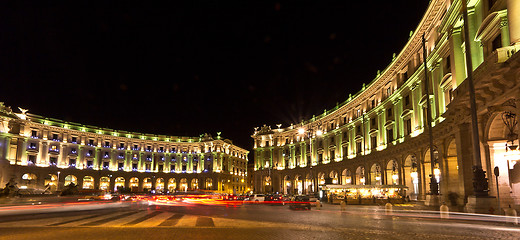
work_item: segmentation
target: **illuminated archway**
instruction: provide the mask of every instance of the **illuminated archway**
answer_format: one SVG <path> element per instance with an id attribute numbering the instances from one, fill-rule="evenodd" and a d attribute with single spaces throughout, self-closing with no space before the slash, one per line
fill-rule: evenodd
<path id="1" fill-rule="evenodd" d="M 187 191 L 188 187 L 187 179 L 185 178 L 181 178 L 180 181 L 180 190 L 183 191 Z"/>
<path id="2" fill-rule="evenodd" d="M 206 190 L 210 190 L 212 189 L 213 181 L 211 178 L 206 178 L 205 183 L 205 188 Z"/>
<path id="3" fill-rule="evenodd" d="M 118 191 L 118 189 L 123 188 L 124 188 L 125 184 L 125 179 L 122 177 L 118 177 L 115 179 L 114 190 L 114 191 Z"/>
<path id="4" fill-rule="evenodd" d="M 105 191 L 109 189 L 110 183 L 110 178 L 108 177 L 101 177 L 100 180 L 100 189 Z"/>
<path id="5" fill-rule="evenodd" d="M 132 192 L 138 192 L 139 190 L 139 179 L 136 177 L 132 177 L 131 179 L 130 177 L 129 187 L 130 187 Z"/>
<path id="6" fill-rule="evenodd" d="M 370 175 L 371 185 L 382 185 L 382 177 L 381 168 L 379 164 L 373 164 L 370 169 Z"/>
<path id="7" fill-rule="evenodd" d="M 33 173 L 26 173 L 22 175 L 22 187 L 34 187 L 36 184 L 37 176 Z"/>
<path id="8" fill-rule="evenodd" d="M 386 166 L 385 171 L 385 176 L 386 184 L 389 185 L 398 185 L 400 184 L 399 173 L 399 166 L 396 160 L 390 160 Z"/>
<path id="9" fill-rule="evenodd" d="M 76 176 L 72 175 L 67 175 L 64 180 L 64 186 L 67 186 L 71 184 L 72 182 L 75 185 L 77 185 L 77 180 Z"/>
<path id="10" fill-rule="evenodd" d="M 57 189 L 58 182 L 57 177 L 57 175 L 52 174 L 48 174 L 45 178 L 45 179 L 44 183 L 47 190 L 52 191 L 56 191 Z"/>
<path id="11" fill-rule="evenodd" d="M 332 183 L 333 184 L 339 184 L 338 172 L 337 174 L 337 172 L 333 170 L 333 172 L 332 170 L 329 174 L 330 179 L 331 177 Z"/>
<path id="12" fill-rule="evenodd" d="M 346 169 L 345 168 L 342 172 L 342 177 L 341 175 L 342 179 L 341 184 L 347 185 L 348 184 L 352 184 L 352 178 L 350 170 Z"/>
<path id="13" fill-rule="evenodd" d="M 176 179 L 174 178 L 170 178 L 168 182 L 168 191 L 173 192 L 176 190 Z"/>
<path id="14" fill-rule="evenodd" d="M 143 181 L 143 191 L 145 191 L 146 192 L 151 190 L 152 188 L 152 182 L 151 178 L 144 178 Z"/>
<path id="15" fill-rule="evenodd" d="M 87 176 L 83 177 L 83 184 L 82 188 L 85 189 L 94 189 L 94 178 L 91 176 Z"/>
<path id="16" fill-rule="evenodd" d="M 356 185 L 365 185 L 366 181 L 365 176 L 365 171 L 364 167 L 360 166 L 356 169 Z"/>
<path id="17" fill-rule="evenodd" d="M 191 189 L 195 190 L 199 189 L 198 184 L 198 180 L 199 179 L 195 178 L 191 180 Z"/>
<path id="18" fill-rule="evenodd" d="M 164 179 L 162 178 L 158 178 L 156 181 L 156 190 L 160 192 L 164 191 Z"/>

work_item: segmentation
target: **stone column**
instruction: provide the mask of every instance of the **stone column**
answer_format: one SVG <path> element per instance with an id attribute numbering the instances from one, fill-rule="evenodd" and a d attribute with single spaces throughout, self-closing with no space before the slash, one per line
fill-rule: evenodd
<path id="1" fill-rule="evenodd" d="M 469 34 L 471 43 L 470 44 L 471 48 L 472 66 L 473 70 L 477 68 L 483 61 L 483 51 L 481 45 L 477 42 L 474 41 L 477 30 L 480 25 L 481 19 L 480 20 L 477 11 L 481 10 L 474 7 L 468 9 L 468 18 Z M 467 48 L 466 51 L 468 51 Z"/>
<path id="2" fill-rule="evenodd" d="M 459 28 L 453 29 L 451 35 L 449 36 L 450 40 L 450 55 L 453 56 L 451 63 L 452 63 L 451 70 L 452 68 L 452 73 L 456 81 L 456 86 L 460 85 L 460 83 L 464 81 L 466 77 L 466 69 L 465 65 L 464 54 L 461 47 L 462 45 L 462 30 L 459 26 Z"/>
<path id="3" fill-rule="evenodd" d="M 509 28 L 509 36 L 511 45 L 513 45 L 520 44 L 520 1 L 516 0 L 507 0 L 507 5 Z"/>
<path id="4" fill-rule="evenodd" d="M 42 164 L 47 164 L 48 166 L 48 143 L 47 141 L 43 141 L 41 142 L 40 143 L 40 156 L 39 163 Z"/>

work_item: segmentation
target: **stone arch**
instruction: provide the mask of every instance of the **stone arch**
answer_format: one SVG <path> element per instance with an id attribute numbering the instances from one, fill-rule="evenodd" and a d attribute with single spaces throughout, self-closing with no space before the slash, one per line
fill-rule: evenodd
<path id="1" fill-rule="evenodd" d="M 294 178 L 294 190 L 295 194 L 301 195 L 303 192 L 303 185 L 302 176 L 298 174 Z"/>
<path id="2" fill-rule="evenodd" d="M 125 178 L 123 177 L 117 177 L 116 179 L 115 177 L 114 186 L 114 191 L 121 191 L 119 190 L 125 187 Z"/>
<path id="3" fill-rule="evenodd" d="M 403 173 L 403 177 L 402 181 L 407 188 L 407 195 L 409 195 L 410 199 L 415 200 L 416 200 L 420 193 L 420 184 L 419 186 L 420 181 L 419 172 L 419 164 L 416 155 L 412 154 L 411 154 L 405 157 L 402 169 Z"/>
<path id="4" fill-rule="evenodd" d="M 167 187 L 169 192 L 173 192 L 175 191 L 177 187 L 176 180 L 175 178 L 170 178 L 168 181 L 168 185 Z"/>
<path id="5" fill-rule="evenodd" d="M 156 185 L 155 187 L 156 191 L 161 192 L 163 192 L 165 188 L 165 182 L 164 178 L 157 178 L 156 181 Z"/>
<path id="6" fill-rule="evenodd" d="M 319 172 L 318 175 L 318 185 L 322 185 L 325 184 L 325 173 L 321 172 Z"/>
<path id="7" fill-rule="evenodd" d="M 371 185 L 382 185 L 382 173 L 381 166 L 377 163 L 373 163 L 370 169 L 370 181 Z"/>
<path id="8" fill-rule="evenodd" d="M 108 191 L 109 190 L 110 182 L 110 178 L 106 176 L 100 178 L 100 187 L 99 185 L 100 190 Z"/>
<path id="9" fill-rule="evenodd" d="M 356 179 L 356 185 L 364 185 L 366 184 L 365 173 L 365 168 L 362 166 L 358 166 L 356 170 L 355 181 Z"/>
<path id="10" fill-rule="evenodd" d="M 314 186 L 313 182 L 314 182 L 312 177 L 310 173 L 307 173 L 305 179 L 305 185 L 304 183 L 305 193 L 307 194 L 311 194 L 309 193 L 314 192 Z"/>
<path id="11" fill-rule="evenodd" d="M 292 181 L 290 176 L 289 175 L 285 175 L 287 176 L 284 176 L 283 183 L 283 193 L 286 194 L 291 194 L 292 186 Z"/>
<path id="12" fill-rule="evenodd" d="M 198 184 L 199 182 L 197 178 L 193 178 L 191 181 L 191 185 L 190 186 L 192 190 L 195 190 L 199 189 Z"/>
<path id="13" fill-rule="evenodd" d="M 95 187 L 95 182 L 94 177 L 90 176 L 84 176 L 83 179 L 83 183 L 82 188 L 85 189 L 94 189 Z"/>
<path id="14" fill-rule="evenodd" d="M 37 183 L 37 178 L 36 174 L 32 173 L 26 173 L 21 176 L 23 186 L 30 188 L 35 188 Z"/>
<path id="15" fill-rule="evenodd" d="M 44 179 L 44 183 L 46 188 L 51 191 L 53 191 L 53 192 L 57 190 L 58 183 L 58 179 L 57 175 L 52 174 L 48 174 Z"/>
<path id="16" fill-rule="evenodd" d="M 64 186 L 67 186 L 71 184 L 72 182 L 75 185 L 77 185 L 78 181 L 77 183 L 77 177 L 73 175 L 67 175 L 64 179 Z"/>
<path id="17" fill-rule="evenodd" d="M 332 184 L 339 184 L 339 176 L 337 171 L 333 170 L 329 173 L 329 178 L 331 178 L 332 182 Z"/>
<path id="18" fill-rule="evenodd" d="M 133 177 L 129 179 L 129 186 L 132 192 L 138 192 L 139 190 L 139 178 L 135 177 Z"/>
<path id="19" fill-rule="evenodd" d="M 439 184 L 441 180 L 440 161 L 440 155 L 438 149 L 434 146 L 434 159 L 435 160 L 431 161 L 431 156 L 429 147 L 425 152 L 423 156 L 424 156 L 424 160 L 421 165 L 422 165 L 423 173 L 420 178 L 424 179 L 423 181 L 423 189 L 427 189 L 431 194 L 431 184 L 432 166 L 433 168 L 433 174 L 435 177 L 436 182 Z"/>
<path id="20" fill-rule="evenodd" d="M 148 177 L 143 179 L 143 191 L 146 192 L 150 191 L 152 188 L 152 179 Z"/>
<path id="21" fill-rule="evenodd" d="M 206 190 L 211 190 L 213 186 L 213 179 L 211 178 L 206 178 L 205 181 L 204 185 Z"/>
<path id="22" fill-rule="evenodd" d="M 457 152 L 456 140 L 453 138 L 448 140 L 445 150 L 445 154 L 442 159 L 442 173 L 443 179 L 442 186 L 442 190 L 444 201 L 452 206 L 463 204 L 463 196 L 458 187 L 459 179 L 458 161 Z"/>
<path id="23" fill-rule="evenodd" d="M 181 191 L 185 191 L 186 192 L 188 188 L 188 183 L 186 178 L 181 178 L 179 182 L 179 186 Z"/>
<path id="24" fill-rule="evenodd" d="M 386 165 L 384 172 L 385 178 L 385 184 L 388 185 L 400 185 L 399 170 L 400 169 L 399 166 L 398 162 L 395 160 L 389 160 Z"/>
<path id="25" fill-rule="evenodd" d="M 352 174 L 350 170 L 346 169 L 345 168 L 342 172 L 341 177 L 341 184 L 345 185 L 350 184 L 352 184 Z"/>

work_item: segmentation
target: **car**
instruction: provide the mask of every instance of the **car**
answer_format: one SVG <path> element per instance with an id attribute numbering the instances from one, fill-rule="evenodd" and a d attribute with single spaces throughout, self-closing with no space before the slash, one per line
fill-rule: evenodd
<path id="1" fill-rule="evenodd" d="M 263 202 L 264 202 L 265 198 L 265 195 L 263 194 L 254 194 L 249 197 L 249 201 L 256 203 Z"/>
<path id="2" fill-rule="evenodd" d="M 278 194 L 274 194 L 270 195 L 266 195 L 264 201 L 272 205 L 283 205 L 286 203 L 282 200 L 284 199 L 282 195 Z"/>
<path id="3" fill-rule="evenodd" d="M 310 200 L 308 196 L 295 196 L 289 203 L 289 208 L 292 209 L 311 209 L 311 205 Z"/>

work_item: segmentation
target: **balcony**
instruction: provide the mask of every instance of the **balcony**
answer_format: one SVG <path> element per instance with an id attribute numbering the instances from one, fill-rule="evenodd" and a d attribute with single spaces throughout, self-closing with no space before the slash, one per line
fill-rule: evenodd
<path id="1" fill-rule="evenodd" d="M 77 155 L 77 150 L 71 150 L 70 154 L 75 155 Z"/>
<path id="2" fill-rule="evenodd" d="M 119 154 L 118 159 L 124 159 L 124 156 L 120 155 Z"/>
<path id="3" fill-rule="evenodd" d="M 49 153 L 53 153 L 58 154 L 59 153 L 59 149 L 49 149 Z"/>
<path id="4" fill-rule="evenodd" d="M 125 150 L 125 148 L 123 147 L 119 147 L 116 149 L 121 150 Z"/>
<path id="5" fill-rule="evenodd" d="M 137 151 L 141 150 L 138 148 L 132 148 L 132 150 Z"/>

